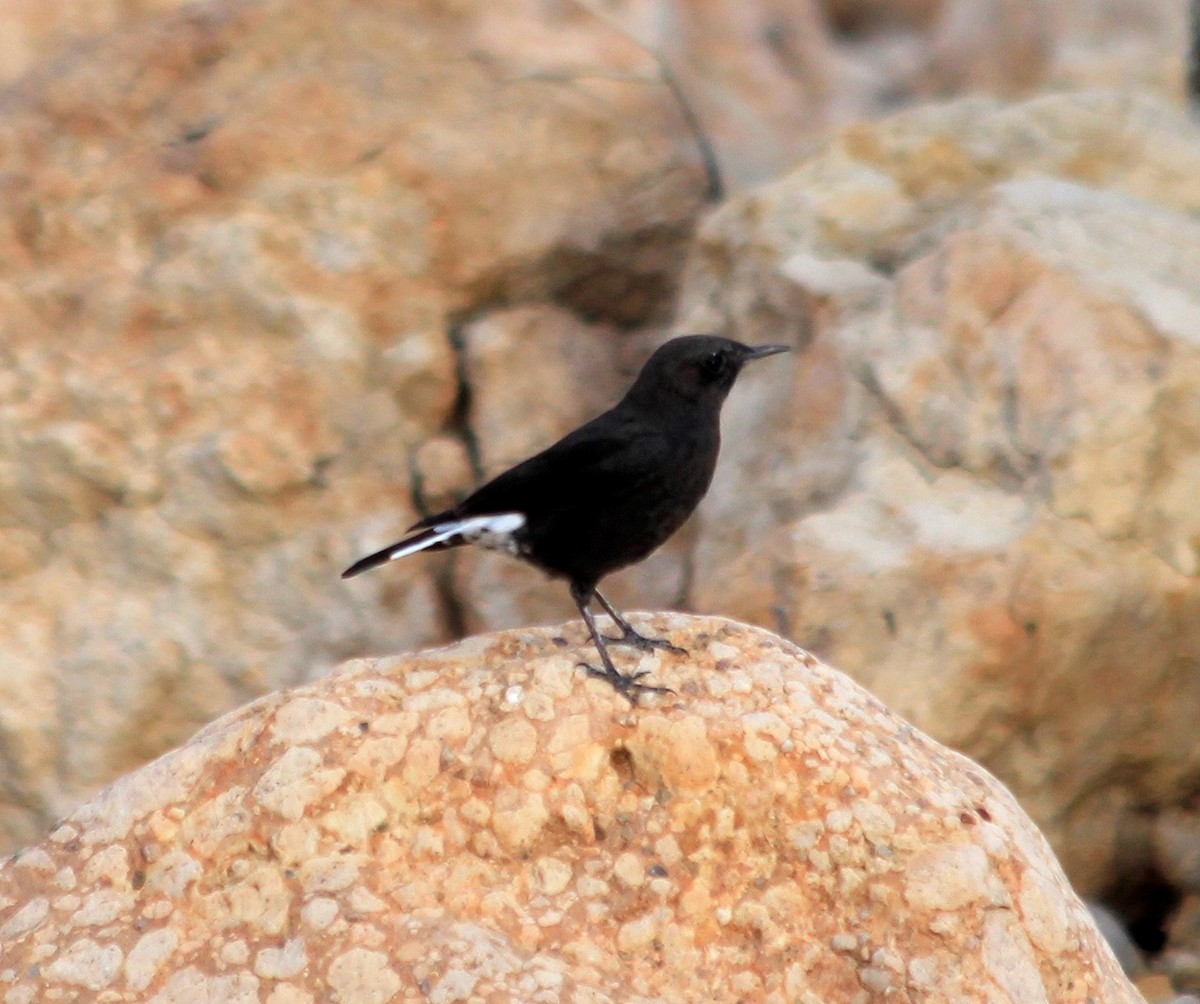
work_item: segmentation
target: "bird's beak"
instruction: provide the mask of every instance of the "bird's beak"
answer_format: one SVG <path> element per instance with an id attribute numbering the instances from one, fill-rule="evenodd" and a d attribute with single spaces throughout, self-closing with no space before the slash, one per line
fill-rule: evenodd
<path id="1" fill-rule="evenodd" d="M 749 361 L 766 357 L 785 352 L 790 351 L 790 346 L 778 344 L 751 347 L 750 351 L 744 356 L 744 361 Z"/>

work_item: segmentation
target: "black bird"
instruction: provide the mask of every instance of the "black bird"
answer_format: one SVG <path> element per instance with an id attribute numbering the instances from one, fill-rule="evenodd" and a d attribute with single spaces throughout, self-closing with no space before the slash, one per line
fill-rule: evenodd
<path id="1" fill-rule="evenodd" d="M 718 457 L 720 408 L 745 363 L 788 350 L 783 344 L 752 347 L 711 334 L 676 337 L 654 352 L 621 402 L 546 449 L 491 480 L 458 504 L 415 523 L 405 538 L 356 562 L 341 575 L 345 579 L 409 554 L 470 544 L 507 553 L 567 581 L 604 666 L 601 670 L 585 664 L 588 674 L 605 680 L 632 701 L 637 691 L 670 692 L 638 681 L 646 673 L 623 675 L 614 666 L 604 642 L 681 651 L 665 641 L 642 637 L 596 588 L 602 577 L 643 559 L 667 540 L 688 518 L 709 488 Z M 618 639 L 600 635 L 589 606 L 594 596 L 623 633 Z"/>

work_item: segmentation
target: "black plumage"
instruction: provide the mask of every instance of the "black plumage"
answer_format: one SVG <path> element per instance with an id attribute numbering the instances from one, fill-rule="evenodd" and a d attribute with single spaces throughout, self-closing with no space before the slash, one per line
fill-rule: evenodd
<path id="1" fill-rule="evenodd" d="M 555 444 L 494 478 L 455 506 L 420 520 L 403 539 L 356 562 L 342 574 L 345 579 L 409 554 L 470 544 L 504 551 L 566 581 L 599 653 L 603 668 L 586 667 L 591 674 L 604 679 L 632 700 L 635 692 L 666 690 L 638 682 L 644 674 L 624 675 L 616 670 L 589 608 L 595 597 L 623 633 L 607 641 L 641 647 L 675 649 L 665 641 L 643 638 L 596 589 L 604 576 L 641 560 L 666 541 L 693 512 L 710 485 L 720 448 L 720 409 L 745 362 L 788 350 L 782 345 L 751 347 L 712 334 L 677 337 L 655 351 L 619 404 L 567 435 Z"/>

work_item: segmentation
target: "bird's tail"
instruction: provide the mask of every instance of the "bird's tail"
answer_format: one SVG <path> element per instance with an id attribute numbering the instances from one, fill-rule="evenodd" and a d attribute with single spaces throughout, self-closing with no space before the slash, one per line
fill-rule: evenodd
<path id="1" fill-rule="evenodd" d="M 441 521 L 361 559 L 345 570 L 341 576 L 345 580 L 391 561 L 425 550 L 439 550 L 464 544 L 489 542 L 489 538 L 500 537 L 511 533 L 524 524 L 524 517 L 515 513 L 501 513 L 450 519 Z"/>

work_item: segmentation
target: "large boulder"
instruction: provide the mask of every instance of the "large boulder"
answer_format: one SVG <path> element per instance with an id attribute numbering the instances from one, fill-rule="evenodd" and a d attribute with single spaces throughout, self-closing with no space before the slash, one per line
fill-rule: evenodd
<path id="1" fill-rule="evenodd" d="M 842 675 L 776 636 L 724 620 L 657 615 L 640 626 L 690 649 L 690 655 L 617 656 L 626 669 L 642 668 L 677 692 L 632 708 L 605 683 L 585 677 L 576 664 L 590 656 L 580 625 L 500 633 L 413 656 L 352 662 L 314 684 L 261 699 L 211 724 L 181 749 L 122 779 L 55 827 L 45 840 L 0 864 L 0 989 L 7 1004 L 52 1000 L 270 1002 L 508 999 L 531 1001 L 760 1000 L 769 1002 L 950 1001 L 996 1004 L 1135 1004 L 1138 1000 L 1048 846 L 1008 792 L 981 768 L 923 735 Z"/>

